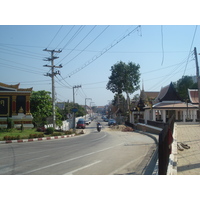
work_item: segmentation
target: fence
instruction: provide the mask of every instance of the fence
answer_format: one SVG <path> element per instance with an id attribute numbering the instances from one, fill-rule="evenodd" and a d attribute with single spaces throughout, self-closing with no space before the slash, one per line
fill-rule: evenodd
<path id="1" fill-rule="evenodd" d="M 159 129 L 159 135 L 158 152 L 158 175 L 166 175 L 167 173 L 168 166 L 169 162 L 169 157 L 171 153 L 172 136 L 174 125 L 174 114 L 168 121 L 167 123 L 151 121 L 148 121 L 148 125 L 151 126 L 156 127 L 161 129 L 161 132 Z M 127 122 L 126 121 L 125 125 L 130 126 L 135 128 L 134 124 Z M 151 132 L 152 134 L 152 130 L 148 132 Z"/>
<path id="2" fill-rule="evenodd" d="M 60 129 L 64 131 L 71 130 L 69 129 L 73 128 L 73 119 L 69 119 L 67 120 L 62 122 L 62 126 L 60 127 L 56 126 L 56 129 L 59 130 Z M 85 118 L 85 116 L 81 117 L 79 117 L 75 118 L 75 123 L 81 118 Z M 49 125 L 45 125 L 45 128 L 49 127 L 53 127 L 53 124 L 47 124 Z M 88 116 L 90 115 L 86 115 L 86 118 L 90 117 Z"/>

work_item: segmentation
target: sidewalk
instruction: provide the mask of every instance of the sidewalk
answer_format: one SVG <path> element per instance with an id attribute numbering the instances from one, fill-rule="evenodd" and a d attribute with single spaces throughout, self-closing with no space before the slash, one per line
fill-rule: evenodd
<path id="1" fill-rule="evenodd" d="M 200 175 L 200 124 L 197 124 L 185 125 L 177 123 L 175 126 L 177 139 L 177 143 L 181 148 L 183 150 L 179 150 L 179 148 L 177 148 L 177 175 Z M 186 144 L 191 148 L 183 148 L 180 143 Z"/>

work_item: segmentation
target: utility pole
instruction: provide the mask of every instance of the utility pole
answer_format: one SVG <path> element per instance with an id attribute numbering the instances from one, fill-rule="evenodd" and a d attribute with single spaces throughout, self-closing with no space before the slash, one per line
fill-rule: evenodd
<path id="1" fill-rule="evenodd" d="M 76 113 L 75 108 L 75 94 L 74 90 L 75 88 L 79 88 L 82 86 L 80 85 L 76 85 L 78 86 L 73 86 L 73 103 L 74 107 L 73 116 L 73 129 L 75 129 L 75 111 Z"/>
<path id="2" fill-rule="evenodd" d="M 54 57 L 54 53 L 61 53 L 61 50 L 55 51 L 57 50 L 51 50 L 45 49 L 42 51 L 46 51 L 51 53 L 51 57 L 49 58 L 44 59 L 44 61 L 51 61 L 51 65 L 44 65 L 44 67 L 50 67 L 51 69 L 51 73 L 48 73 L 44 76 L 48 76 L 52 78 L 52 105 L 53 121 L 53 127 L 55 130 L 56 126 L 55 110 L 55 95 L 54 76 L 56 76 L 56 75 L 61 73 L 58 71 L 54 72 L 54 68 L 62 68 L 62 65 L 56 66 L 54 64 L 54 60 L 58 58 L 60 58 L 55 56 Z"/>
<path id="3" fill-rule="evenodd" d="M 85 98 L 85 111 L 87 111 L 86 106 L 86 100 L 91 100 L 92 102 L 92 99 L 90 98 Z M 86 119 L 86 114 L 85 116 L 85 121 Z M 86 113 L 87 115 L 87 112 Z"/>
<path id="4" fill-rule="evenodd" d="M 94 102 L 90 102 L 90 106 L 91 110 L 90 116 L 92 119 L 93 112 L 91 103 L 92 104 L 94 104 Z"/>
<path id="5" fill-rule="evenodd" d="M 195 57 L 196 69 L 197 82 L 198 86 L 198 93 L 199 107 L 199 122 L 200 120 L 200 84 L 199 69 L 198 63 L 197 52 L 196 47 L 194 47 L 194 53 Z"/>

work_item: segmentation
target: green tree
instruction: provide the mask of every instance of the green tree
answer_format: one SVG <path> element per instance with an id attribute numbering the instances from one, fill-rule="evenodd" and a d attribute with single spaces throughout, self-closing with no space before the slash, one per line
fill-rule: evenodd
<path id="1" fill-rule="evenodd" d="M 67 114 L 72 114 L 72 110 L 73 108 L 77 108 L 78 110 L 75 114 L 76 117 L 83 116 L 86 114 L 85 108 L 82 106 L 76 103 L 74 106 L 73 102 L 66 102 L 63 110 L 62 110 L 58 108 L 58 111 L 62 117 L 62 120 L 65 120 L 67 118 Z"/>
<path id="2" fill-rule="evenodd" d="M 197 89 L 197 84 L 193 82 L 193 80 L 191 76 L 184 76 L 176 82 L 173 83 L 173 84 L 177 91 L 180 97 L 184 100 L 188 99 L 188 89 Z"/>
<path id="3" fill-rule="evenodd" d="M 47 91 L 42 90 L 40 91 L 33 91 L 30 100 L 30 106 L 31 112 L 33 116 L 33 121 L 36 126 L 44 125 L 47 124 L 47 117 L 52 116 L 52 100 L 50 96 L 51 93 Z"/>
<path id="4" fill-rule="evenodd" d="M 121 61 L 111 66 L 111 75 L 107 84 L 107 89 L 113 92 L 114 93 L 121 94 L 124 92 L 125 92 L 127 96 L 128 106 L 128 110 L 129 108 L 129 94 L 131 94 L 138 90 L 139 89 L 140 75 L 139 68 L 140 70 L 140 66 L 141 65 L 130 62 L 127 64 Z"/>

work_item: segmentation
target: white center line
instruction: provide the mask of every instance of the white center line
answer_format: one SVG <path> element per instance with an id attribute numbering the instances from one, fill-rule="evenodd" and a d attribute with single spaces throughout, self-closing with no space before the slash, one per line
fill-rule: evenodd
<path id="1" fill-rule="evenodd" d="M 76 157 L 66 160 L 59 162 L 49 165 L 39 168 L 29 171 L 28 171 L 24 173 L 22 173 L 22 175 L 24 174 L 28 174 L 33 172 L 45 169 L 51 167 L 61 164 L 71 161 L 82 158 L 88 156 L 92 155 L 96 153 L 102 152 L 113 148 L 117 146 L 123 145 L 125 143 L 120 143 L 120 144 L 113 146 L 97 151 L 93 152 L 83 155 Z"/>
<path id="2" fill-rule="evenodd" d="M 65 174 L 63 175 L 74 175 L 72 174 L 78 171 L 89 167 L 98 163 L 103 162 L 100 160 L 98 161 L 97 161 L 85 166 L 72 171 Z"/>

